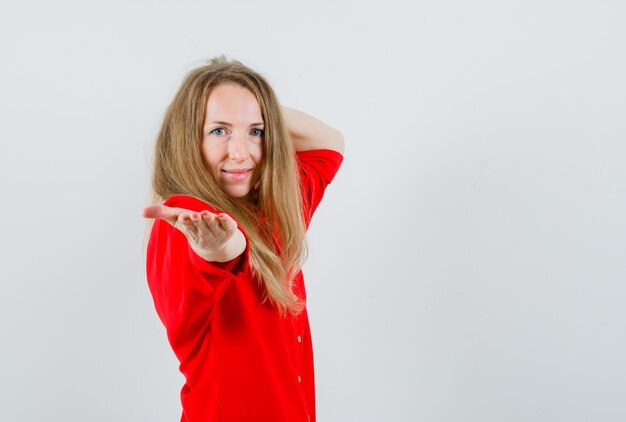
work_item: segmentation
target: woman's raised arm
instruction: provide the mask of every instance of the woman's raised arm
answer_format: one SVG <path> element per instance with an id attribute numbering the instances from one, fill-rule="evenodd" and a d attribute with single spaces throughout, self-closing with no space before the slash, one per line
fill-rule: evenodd
<path id="1" fill-rule="evenodd" d="M 312 116 L 298 110 L 282 106 L 282 110 L 285 117 L 288 129 L 296 150 L 297 151 L 303 151 L 321 149 L 328 149 L 336 151 L 343 155 L 344 151 L 344 141 L 342 133 L 335 129 L 329 126 Z"/>

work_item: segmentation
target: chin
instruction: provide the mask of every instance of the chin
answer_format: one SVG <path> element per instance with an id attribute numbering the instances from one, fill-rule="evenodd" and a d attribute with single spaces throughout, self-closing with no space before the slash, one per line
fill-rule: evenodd
<path id="1" fill-rule="evenodd" d="M 226 192 L 231 198 L 236 199 L 245 199 L 248 195 L 250 192 L 250 190 L 237 190 L 235 191 L 228 191 Z"/>

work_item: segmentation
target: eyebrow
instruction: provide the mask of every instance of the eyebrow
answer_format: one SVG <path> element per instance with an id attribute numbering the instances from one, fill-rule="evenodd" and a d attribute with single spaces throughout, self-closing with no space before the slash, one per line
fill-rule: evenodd
<path id="1" fill-rule="evenodd" d="M 212 122 L 207 123 L 210 124 L 217 124 L 225 126 L 232 126 L 232 124 L 227 122 L 221 121 L 214 121 Z M 251 123 L 250 126 L 255 126 L 264 125 L 264 122 L 258 122 L 254 123 Z"/>

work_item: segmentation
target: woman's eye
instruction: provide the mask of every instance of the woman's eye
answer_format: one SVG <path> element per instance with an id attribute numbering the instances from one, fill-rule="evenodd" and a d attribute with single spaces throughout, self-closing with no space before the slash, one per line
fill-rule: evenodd
<path id="1" fill-rule="evenodd" d="M 259 136 L 257 137 L 263 136 L 264 132 L 262 129 L 254 128 L 256 129 L 253 129 L 251 133 L 252 133 L 253 136 Z"/>
<path id="2" fill-rule="evenodd" d="M 209 133 L 219 136 L 225 134 L 225 130 L 222 128 L 215 128 Z"/>

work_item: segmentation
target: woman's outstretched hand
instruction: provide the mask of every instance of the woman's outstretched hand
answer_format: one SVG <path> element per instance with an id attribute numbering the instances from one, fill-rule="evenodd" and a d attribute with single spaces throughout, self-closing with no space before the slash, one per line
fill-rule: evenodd
<path id="1" fill-rule="evenodd" d="M 234 219 L 225 213 L 215 214 L 207 210 L 196 212 L 181 208 L 174 208 L 163 205 L 154 205 L 144 208 L 142 213 L 143 217 L 153 219 L 158 218 L 164 220 L 184 234 L 187 238 L 192 249 L 205 260 L 223 262 L 229 261 L 240 255 L 245 250 L 246 242 L 245 237 L 239 229 Z"/>

